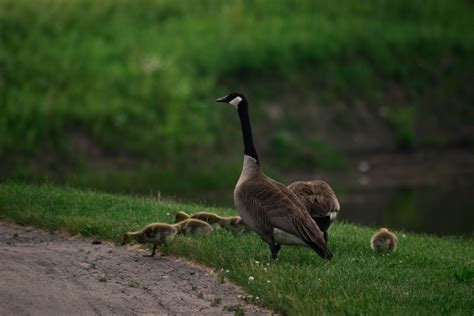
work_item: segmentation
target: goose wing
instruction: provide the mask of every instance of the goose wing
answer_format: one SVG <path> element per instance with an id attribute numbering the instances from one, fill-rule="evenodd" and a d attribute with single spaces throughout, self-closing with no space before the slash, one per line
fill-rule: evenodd
<path id="1" fill-rule="evenodd" d="M 295 193 L 296 195 L 308 211 L 312 217 L 320 217 L 331 216 L 331 213 L 335 212 L 335 213 L 339 212 L 340 206 L 335 193 L 327 183 L 323 181 L 316 180 L 308 182 L 298 181 L 288 185 L 288 189 Z"/>
<path id="2" fill-rule="evenodd" d="M 239 192 L 240 197 L 255 217 L 263 231 L 268 232 L 273 232 L 273 228 L 278 228 L 286 232 L 296 236 L 305 242 L 323 258 L 331 260 L 332 254 L 326 246 L 321 231 L 294 193 L 281 184 L 267 177 L 263 176 L 244 182 Z"/>

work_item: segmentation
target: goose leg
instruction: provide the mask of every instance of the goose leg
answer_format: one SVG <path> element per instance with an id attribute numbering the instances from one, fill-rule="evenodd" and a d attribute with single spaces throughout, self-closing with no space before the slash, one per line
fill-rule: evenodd
<path id="1" fill-rule="evenodd" d="M 272 243 L 274 244 L 270 244 L 271 255 L 271 259 L 276 260 L 278 259 L 277 256 L 278 253 L 281 248 L 281 245 L 277 243 Z"/>
<path id="2" fill-rule="evenodd" d="M 145 257 L 154 257 L 155 255 L 156 250 L 157 246 L 155 245 L 153 245 L 153 249 L 151 254 L 149 255 L 142 255 Z"/>
<path id="3" fill-rule="evenodd" d="M 323 232 L 325 243 L 326 245 L 328 242 L 328 232 L 327 231 L 323 231 Z"/>

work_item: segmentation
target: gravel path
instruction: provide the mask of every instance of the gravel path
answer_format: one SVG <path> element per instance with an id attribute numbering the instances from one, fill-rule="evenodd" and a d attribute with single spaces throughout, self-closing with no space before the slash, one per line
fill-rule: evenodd
<path id="1" fill-rule="evenodd" d="M 127 315 L 200 314 L 211 315 L 234 314 L 228 307 L 245 309 L 245 315 L 272 314 L 268 311 L 246 303 L 237 297 L 244 294 L 240 289 L 230 283 L 218 284 L 216 275 L 205 269 L 177 259 L 159 256 L 152 258 L 143 257 L 144 252 L 118 247 L 108 243 L 93 245 L 91 239 L 73 238 L 41 231 L 32 228 L 0 223 L 0 315 Z"/>

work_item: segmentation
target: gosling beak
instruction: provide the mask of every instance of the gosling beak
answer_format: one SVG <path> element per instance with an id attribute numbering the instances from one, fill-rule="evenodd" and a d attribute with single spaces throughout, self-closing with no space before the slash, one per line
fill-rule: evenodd
<path id="1" fill-rule="evenodd" d="M 216 99 L 216 102 L 220 102 L 227 103 L 227 96 L 226 96 Z"/>

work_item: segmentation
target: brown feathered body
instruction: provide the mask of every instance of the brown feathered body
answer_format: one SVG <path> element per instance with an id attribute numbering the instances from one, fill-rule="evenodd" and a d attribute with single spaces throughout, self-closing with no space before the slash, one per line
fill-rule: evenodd
<path id="1" fill-rule="evenodd" d="M 260 166 L 255 159 L 249 156 L 244 156 L 244 163 L 241 175 L 234 191 L 234 202 L 239 213 L 246 225 L 268 243 L 271 247 L 276 244 L 305 244 L 317 252 L 322 258 L 329 259 L 333 256 L 325 244 L 322 232 L 306 210 L 303 204 L 293 192 L 280 183 L 268 177 L 260 170 Z M 280 238 L 285 235 L 289 238 Z"/>
<path id="2" fill-rule="evenodd" d="M 392 252 L 396 251 L 397 247 L 398 240 L 395 234 L 385 228 L 380 229 L 374 233 L 370 241 L 371 248 L 375 251 L 380 252 L 387 252 L 391 251 Z"/>
<path id="3" fill-rule="evenodd" d="M 242 171 L 234 190 L 234 202 L 243 222 L 253 231 L 259 235 L 270 247 L 272 259 L 277 259 L 277 254 L 282 244 L 288 240 L 301 242 L 309 246 L 323 258 L 330 259 L 332 255 L 324 241 L 322 232 L 306 210 L 303 204 L 293 192 L 280 183 L 264 175 L 260 168 L 260 164 L 252 135 L 247 98 L 242 93 L 233 92 L 215 101 L 232 105 L 237 111 L 241 125 L 244 147 L 244 159 Z M 277 240 L 283 236 L 290 237 Z M 274 233 L 279 230 L 279 234 Z"/>
<path id="4" fill-rule="evenodd" d="M 318 180 L 312 181 L 298 181 L 288 185 L 288 189 L 294 192 L 311 216 L 316 222 L 323 233 L 326 243 L 328 238 L 328 231 L 330 226 L 338 215 L 340 210 L 340 205 L 335 193 L 329 185 L 329 184 L 324 181 Z"/>
<path id="5" fill-rule="evenodd" d="M 211 212 L 200 212 L 190 215 L 181 211 L 176 213 L 175 222 L 177 223 L 186 219 L 197 219 L 205 222 L 216 228 L 220 227 L 226 229 L 235 233 L 243 233 L 249 231 L 239 216 L 223 217 Z"/>

